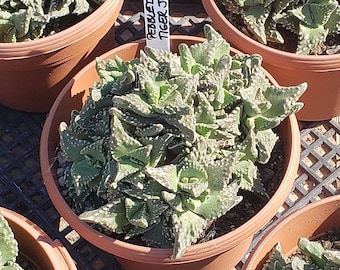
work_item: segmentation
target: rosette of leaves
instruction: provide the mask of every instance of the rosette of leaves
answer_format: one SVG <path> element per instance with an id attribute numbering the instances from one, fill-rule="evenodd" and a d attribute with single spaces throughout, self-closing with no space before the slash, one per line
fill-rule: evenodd
<path id="1" fill-rule="evenodd" d="M 7 270 L 18 270 L 23 269 L 17 262 L 16 264 L 16 259 L 18 255 L 18 244 L 14 237 L 14 235 L 7 221 L 4 217 L 0 211 L 0 269 Z"/>
<path id="2" fill-rule="evenodd" d="M 14 42 L 38 39 L 39 38 L 60 31 L 76 22 L 77 22 L 76 17 L 89 13 L 91 11 L 103 1 L 100 0 L 99 2 L 83 0 L 30 0 L 26 1 L 20 0 L 0 0 L 0 42 Z"/>
<path id="3" fill-rule="evenodd" d="M 335 35 L 340 33 L 340 7 L 337 0 L 287 0 L 283 1 L 273 0 L 220 0 L 227 10 L 235 14 L 240 14 L 248 28 L 254 35 L 259 42 L 265 44 L 269 41 L 280 43 L 285 43 L 278 27 L 282 27 L 295 34 L 298 35 L 298 42 L 296 52 L 298 54 L 308 54 L 313 51 L 325 42 L 327 37 L 331 35 Z"/>
<path id="4" fill-rule="evenodd" d="M 336 270 L 340 269 L 340 250 L 328 248 L 326 248 L 318 241 L 311 241 L 306 238 L 300 238 L 298 242 L 298 247 L 302 254 L 291 256 L 293 257 L 287 257 L 282 253 L 281 244 L 279 243 L 274 247 L 270 253 L 267 261 L 263 267 L 263 270 L 281 269 L 284 270 Z"/>
<path id="5" fill-rule="evenodd" d="M 297 101 L 306 88 L 306 84 L 291 87 L 271 86 L 261 66 L 261 57 L 257 55 L 230 55 L 230 46 L 211 26 L 206 25 L 204 29 L 208 41 L 189 47 L 185 44 L 179 45 L 179 55 L 147 47 L 140 54 L 140 58 L 125 63 L 118 57 L 105 62 L 97 59 L 97 68 L 100 79 L 90 90 L 90 94 L 80 111 L 73 111 L 69 125 L 64 122 L 60 123 L 60 146 L 68 163 L 64 173 L 66 184 L 82 220 L 100 225 L 116 233 L 124 233 L 125 240 L 141 234 L 146 244 L 153 247 L 173 247 L 174 258 L 179 258 L 185 252 L 185 248 L 196 242 L 211 221 L 223 215 L 243 199 L 238 194 L 239 188 L 265 195 L 256 164 L 267 162 L 278 137 L 272 130 L 288 115 L 299 110 L 303 105 Z M 90 205 L 92 209 L 83 209 L 83 205 Z"/>

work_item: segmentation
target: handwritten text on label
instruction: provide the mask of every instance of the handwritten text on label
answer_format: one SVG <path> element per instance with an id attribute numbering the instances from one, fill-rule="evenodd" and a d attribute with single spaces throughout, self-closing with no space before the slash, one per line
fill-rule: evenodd
<path id="1" fill-rule="evenodd" d="M 156 48 L 160 49 L 169 50 L 169 23 L 168 0 L 144 0 L 145 25 L 146 33 L 147 45 Z"/>

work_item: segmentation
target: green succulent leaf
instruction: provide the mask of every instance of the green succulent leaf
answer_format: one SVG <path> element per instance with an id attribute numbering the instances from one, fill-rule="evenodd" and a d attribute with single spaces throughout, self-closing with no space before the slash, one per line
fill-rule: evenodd
<path id="1" fill-rule="evenodd" d="M 22 269 L 22 268 L 18 266 L 15 262 L 18 255 L 18 244 L 14 237 L 14 234 L 9 225 L 8 222 L 0 212 L 0 237 L 1 241 L 0 250 L 0 268 L 2 269 L 6 269 L 12 267 L 12 269 Z"/>
<path id="2" fill-rule="evenodd" d="M 129 224 L 128 220 L 126 216 L 125 204 L 123 200 L 119 198 L 119 200 L 107 204 L 97 209 L 84 212 L 78 217 L 82 220 L 91 223 L 95 223 L 100 225 L 113 231 L 118 233 L 122 231 L 125 226 Z"/>
<path id="3" fill-rule="evenodd" d="M 143 100 L 141 96 L 138 94 L 132 93 L 121 96 L 114 96 L 113 99 L 113 105 L 118 108 L 121 109 L 126 109 L 131 110 L 138 114 L 142 116 L 148 116 L 152 114 L 152 109 L 150 105 L 147 101 Z"/>
<path id="4" fill-rule="evenodd" d="M 113 117 L 111 123 L 112 134 L 110 137 L 110 148 L 112 157 L 117 160 L 121 157 L 126 155 L 126 153 L 128 153 L 141 147 L 142 145 L 139 141 L 135 139 L 126 132 L 121 122 L 117 117 Z"/>
<path id="5" fill-rule="evenodd" d="M 290 270 L 294 270 L 290 267 L 289 266 L 290 262 L 289 258 L 288 258 L 282 254 L 282 251 L 281 244 L 279 243 L 275 245 L 275 246 L 271 251 L 269 254 L 268 259 L 264 265 L 262 269 L 265 270 L 281 269 Z"/>
<path id="6" fill-rule="evenodd" d="M 305 238 L 301 238 L 298 243 L 299 249 L 305 254 L 311 257 L 317 264 L 319 266 L 322 268 L 324 267 L 326 263 L 324 259 L 323 258 L 323 254 L 325 251 L 321 243 L 315 241 L 311 241 Z"/>
<path id="7" fill-rule="evenodd" d="M 340 265 L 339 262 L 339 250 L 329 250 L 324 248 L 320 241 L 312 241 L 302 237 L 298 242 L 299 253 L 302 252 L 304 256 L 300 254 L 294 255 L 287 257 L 282 253 L 281 244 L 279 243 L 270 251 L 269 257 L 262 270 L 272 269 L 305 270 L 329 270 L 338 269 Z"/>
<path id="8" fill-rule="evenodd" d="M 268 130 L 259 131 L 256 133 L 256 137 L 257 147 L 259 151 L 258 154 L 258 158 L 257 160 L 259 163 L 266 164 L 269 160 L 271 156 L 272 151 L 278 140 L 278 136 L 271 130 L 273 129 L 266 129 Z"/>
<path id="9" fill-rule="evenodd" d="M 84 157 L 80 152 L 83 148 L 91 144 L 92 143 L 86 140 L 79 139 L 72 134 L 64 121 L 63 123 L 60 123 L 59 131 L 60 137 L 60 145 L 67 160 L 71 161 L 76 162 L 80 161 L 84 159 Z"/>
<path id="10" fill-rule="evenodd" d="M 73 181 L 74 186 L 77 194 L 79 196 L 83 193 L 87 193 L 89 192 L 88 187 L 91 183 L 93 181 L 100 175 L 101 168 L 96 167 L 92 166 L 85 160 L 83 160 L 73 164 L 71 168 L 71 174 Z"/>
<path id="11" fill-rule="evenodd" d="M 241 202 L 242 198 L 241 196 L 236 196 L 239 189 L 237 184 L 233 183 L 224 187 L 224 189 L 217 192 L 212 192 L 203 198 L 204 201 L 192 210 L 192 211 L 208 220 L 220 217 L 226 213 L 235 206 Z"/>
<path id="12" fill-rule="evenodd" d="M 216 120 L 216 116 L 214 108 L 210 103 L 208 99 L 203 93 L 199 92 L 197 94 L 197 98 L 199 105 L 196 109 L 195 112 L 195 116 L 197 124 L 198 123 L 210 124 L 214 124 Z"/>
<path id="13" fill-rule="evenodd" d="M 266 31 L 265 24 L 268 17 L 270 13 L 270 6 L 258 5 L 253 5 L 255 6 L 250 6 L 244 13 L 244 17 L 245 21 L 250 29 L 252 29 L 253 32 L 256 36 L 259 41 L 265 44 L 267 43 Z"/>
<path id="14" fill-rule="evenodd" d="M 126 216 L 129 221 L 130 224 L 146 229 L 149 225 L 148 222 L 148 218 L 147 207 L 144 201 L 133 200 L 129 198 L 126 198 L 125 201 Z"/>
<path id="15" fill-rule="evenodd" d="M 38 39 L 51 34 L 62 31 L 64 28 L 61 26 L 60 19 L 67 20 L 73 16 L 88 14 L 102 2 L 100 0 L 90 7 L 90 2 L 83 0 L 58 1 L 54 0 L 48 2 L 39 0 L 29 1 L 21 0 L 15 1 L 5 0 L 1 2 L 0 11 L 0 42 L 18 42 Z"/>
<path id="16" fill-rule="evenodd" d="M 338 33 L 340 20 L 339 3 L 335 0 L 322 0 L 318 1 L 314 0 L 300 1 L 287 0 L 281 1 L 277 0 L 263 1 L 250 1 L 222 0 L 221 2 L 229 12 L 241 15 L 245 24 L 256 39 L 265 45 L 269 41 L 279 43 L 286 43 L 291 41 L 285 41 L 281 33 L 283 28 L 294 33 L 298 36 L 298 43 L 296 51 L 297 54 L 309 54 L 316 50 L 320 45 L 326 41 L 327 36 Z"/>
<path id="17" fill-rule="evenodd" d="M 145 169 L 145 173 L 150 177 L 156 181 L 161 185 L 170 191 L 174 192 L 176 193 L 178 189 L 178 185 L 179 181 L 177 170 L 177 166 L 170 164 L 171 165 L 166 165 L 159 167 L 154 168 L 152 167 L 146 167 Z"/>
<path id="18" fill-rule="evenodd" d="M 323 257 L 330 263 L 335 265 L 340 266 L 340 250 L 325 250 L 324 254 L 323 252 Z"/>
<path id="19" fill-rule="evenodd" d="M 86 222 L 98 224 L 116 233 L 122 233 L 125 240 L 139 235 L 149 245 L 156 247 L 173 247 L 173 257 L 180 258 L 188 246 L 197 242 L 208 225 L 242 201 L 239 190 L 244 189 L 269 198 L 258 174 L 257 164 L 267 162 L 277 140 L 272 128 L 276 126 L 290 114 L 296 112 L 302 105 L 297 101 L 305 89 L 305 84 L 289 87 L 272 86 L 261 67 L 262 59 L 259 55 L 230 55 L 230 45 L 209 25 L 204 25 L 207 41 L 190 46 L 183 44 L 179 46 L 179 54 L 147 47 L 140 54 L 140 58 L 126 63 L 119 58 L 104 61 L 97 59 L 96 63 L 100 81 L 94 84 L 81 110 L 72 112 L 69 125 L 60 123 L 60 142 L 62 154 L 66 156 L 65 185 L 77 211 L 84 212 L 79 216 Z M 260 1 L 243 1 L 243 5 L 261 5 Z M 274 1 L 270 0 L 262 3 L 269 7 Z"/>
<path id="20" fill-rule="evenodd" d="M 187 246 L 189 246 L 198 239 L 207 224 L 207 220 L 194 213 L 190 211 L 185 212 L 174 212 L 172 215 L 172 221 L 174 225 L 174 233 L 175 235 L 173 251 L 174 258 L 180 258 L 184 253 Z"/>

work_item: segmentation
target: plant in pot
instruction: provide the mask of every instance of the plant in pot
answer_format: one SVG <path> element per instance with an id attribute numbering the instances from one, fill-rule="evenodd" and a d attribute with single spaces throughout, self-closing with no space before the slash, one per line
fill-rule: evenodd
<path id="1" fill-rule="evenodd" d="M 93 1 L 89 0 L 65 1 L 4 1 L 0 1 L 0 71 L 2 75 L 0 83 L 0 103 L 15 109 L 34 112 L 47 112 L 60 91 L 72 77 L 83 67 L 97 56 L 112 48 L 114 37 L 114 23 L 123 4 L 123 0 Z"/>
<path id="2" fill-rule="evenodd" d="M 242 269 L 245 270 L 278 269 L 290 269 L 294 270 L 305 269 L 340 269 L 340 249 L 338 245 L 340 237 L 340 221 L 339 217 L 340 211 L 340 195 L 335 195 L 316 202 L 312 203 L 297 210 L 272 225 L 269 229 L 254 247 L 246 261 Z"/>
<path id="3" fill-rule="evenodd" d="M 57 269 L 66 270 L 76 270 L 76 266 L 67 251 L 58 240 L 53 240 L 47 235 L 35 224 L 24 217 L 6 208 L 0 207 L 0 269 L 40 269 L 53 270 Z"/>
<path id="4" fill-rule="evenodd" d="M 339 52 L 340 8 L 337 0 L 321 1 L 247 1 L 225 0 L 202 0 L 203 4 L 207 13 L 211 18 L 214 25 L 231 44 L 245 53 L 259 53 L 263 58 L 263 65 L 281 85 L 293 85 L 306 81 L 308 85 L 308 89 L 300 100 L 304 103 L 304 107 L 297 114 L 298 119 L 312 121 L 328 119 L 340 115 L 340 93 L 339 84 L 340 56 Z"/>
<path id="5" fill-rule="evenodd" d="M 172 48 L 178 45 L 179 55 L 147 47 L 136 56 L 145 43 L 139 42 L 125 45 L 105 54 L 94 64 L 86 66 L 63 90 L 54 104 L 44 125 L 41 141 L 40 154 L 42 174 L 50 197 L 59 212 L 79 234 L 100 248 L 115 255 L 125 269 L 135 269 L 143 264 L 149 269 L 211 269 L 232 268 L 239 262 L 247 250 L 255 232 L 271 219 L 286 198 L 294 181 L 299 159 L 299 136 L 296 120 L 293 114 L 303 106 L 297 100 L 306 88 L 306 84 L 289 87 L 274 85 L 269 81 L 270 75 L 262 69 L 260 55 L 239 55 L 210 25 L 204 27 L 207 40 L 194 37 L 172 36 Z M 209 226 L 242 201 L 241 190 L 266 198 L 266 203 L 256 216 L 235 230 L 209 241 L 197 243 Z M 278 124 L 285 150 L 285 172 L 279 187 L 269 200 L 258 172 L 257 164 L 267 162 L 279 137 L 273 130 Z M 60 144 L 60 154 L 67 161 L 56 164 L 56 150 Z M 64 165 L 62 179 L 57 179 L 56 170 Z M 64 198 L 59 183 L 67 190 L 68 196 Z M 137 237 L 145 243 L 134 244 Z M 94 223 L 97 230 L 86 223 Z M 103 233 L 103 228 L 111 233 Z"/>

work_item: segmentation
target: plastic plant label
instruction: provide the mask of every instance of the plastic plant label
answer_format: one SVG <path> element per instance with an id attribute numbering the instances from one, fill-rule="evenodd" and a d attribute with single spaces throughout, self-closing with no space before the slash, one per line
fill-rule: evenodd
<path id="1" fill-rule="evenodd" d="M 170 36 L 169 17 L 169 5 L 168 0 L 143 0 L 144 3 L 145 27 L 146 45 L 155 48 L 170 51 L 170 44 L 169 40 Z"/>

